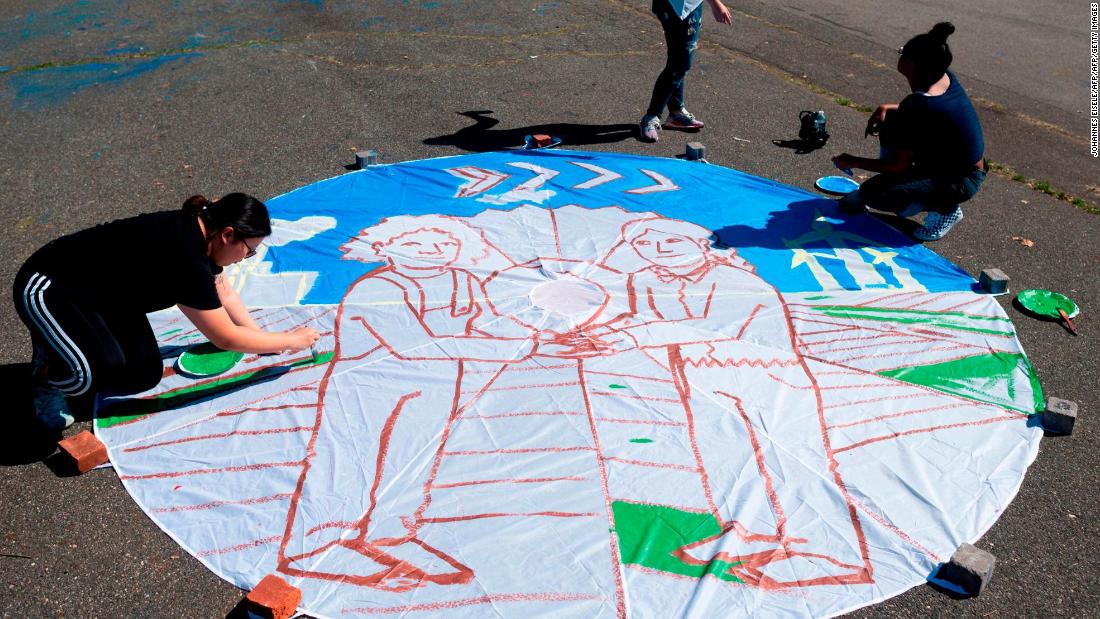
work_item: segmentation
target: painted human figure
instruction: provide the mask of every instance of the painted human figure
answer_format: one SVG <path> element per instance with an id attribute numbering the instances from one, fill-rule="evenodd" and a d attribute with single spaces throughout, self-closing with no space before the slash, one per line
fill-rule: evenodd
<path id="1" fill-rule="evenodd" d="M 473 579 L 473 571 L 443 551 L 418 538 L 419 518 L 428 505 L 428 486 L 454 418 L 459 412 L 463 387 L 474 380 L 464 376 L 464 366 L 471 362 L 508 364 L 528 358 L 538 344 L 531 330 L 506 317 L 499 316 L 485 298 L 477 269 L 493 270 L 512 263 L 463 221 L 443 215 L 393 217 L 366 229 L 342 247 L 345 259 L 384 264 L 352 283 L 338 309 L 335 356 L 321 384 L 317 419 L 304 468 L 292 500 L 280 553 L 279 570 L 285 574 L 338 581 L 400 592 L 428 583 L 461 584 Z M 423 389 L 425 379 L 453 384 L 453 389 Z"/>
<path id="2" fill-rule="evenodd" d="M 681 548 L 676 554 L 684 562 L 703 565 L 719 559 L 733 564 L 727 571 L 747 583 L 765 588 L 870 582 L 870 565 L 861 527 L 830 451 L 817 384 L 798 350 L 783 296 L 732 251 L 712 247 L 710 231 L 688 222 L 652 216 L 629 221 L 622 228 L 621 240 L 602 263 L 630 273 L 627 284 L 631 313 L 589 332 L 584 338 L 620 348 L 625 338 L 669 368 L 687 416 L 691 445 L 697 450 L 706 498 L 723 532 Z M 743 438 L 731 444 L 730 436 Z"/>

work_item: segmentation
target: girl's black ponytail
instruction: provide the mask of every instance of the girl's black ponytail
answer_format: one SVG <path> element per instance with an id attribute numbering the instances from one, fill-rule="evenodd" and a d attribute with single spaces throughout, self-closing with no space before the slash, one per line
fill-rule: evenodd
<path id="1" fill-rule="evenodd" d="M 207 231 L 208 238 L 216 235 L 226 227 L 232 228 L 237 235 L 243 238 L 267 237 L 271 234 L 270 218 L 266 207 L 260 200 L 243 193 L 232 193 L 212 202 L 200 194 L 192 196 L 185 201 L 182 208 L 185 212 L 201 219 Z"/>

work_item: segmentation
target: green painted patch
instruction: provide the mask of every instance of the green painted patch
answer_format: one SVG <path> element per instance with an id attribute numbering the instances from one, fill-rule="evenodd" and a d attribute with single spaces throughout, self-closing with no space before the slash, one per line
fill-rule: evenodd
<path id="1" fill-rule="evenodd" d="M 311 356 L 283 365 L 263 368 L 255 371 L 213 380 L 200 384 L 183 387 L 162 393 L 150 398 L 136 398 L 118 401 L 97 412 L 96 424 L 97 428 L 105 428 L 159 412 L 178 408 L 202 399 L 206 399 L 244 388 L 253 384 L 273 379 L 295 368 L 328 363 L 334 357 L 334 351 L 318 355 L 316 359 Z"/>
<path id="2" fill-rule="evenodd" d="M 722 561 L 715 561 L 701 566 L 686 564 L 671 554 L 682 546 L 714 536 L 720 532 L 720 527 L 713 515 L 680 511 L 670 507 L 614 501 L 612 506 L 620 553 L 623 562 L 669 573 L 698 578 L 708 574 L 725 581 L 743 582 L 726 572 L 732 564 Z"/>
<path id="3" fill-rule="evenodd" d="M 1044 406 L 1043 393 L 1036 372 L 1024 355 L 1011 353 L 991 353 L 938 363 L 883 371 L 878 374 L 913 384 L 920 385 L 951 394 L 1021 412 L 1030 415 L 1042 411 Z M 1034 395 L 1031 410 L 1023 409 L 1011 405 L 1016 395 L 1019 372 L 1023 373 Z M 998 392 L 1006 394 L 1006 399 L 998 399 L 990 396 Z"/>
<path id="4" fill-rule="evenodd" d="M 832 298 L 831 295 L 814 295 L 816 296 L 806 297 L 806 300 L 813 301 L 827 299 Z"/>
<path id="5" fill-rule="evenodd" d="M 627 387 L 623 385 L 617 384 L 611 384 L 610 383 L 609 388 L 614 389 L 626 389 Z"/>
<path id="6" fill-rule="evenodd" d="M 647 443 L 654 443 L 653 439 L 645 438 L 634 438 L 629 440 L 629 442 L 634 443 L 646 444 Z"/>
<path id="7" fill-rule="evenodd" d="M 902 310 L 868 307 L 846 306 L 814 306 L 813 309 L 831 317 L 895 322 L 906 324 L 919 324 L 935 327 L 994 335 L 1011 336 L 1015 334 L 1011 327 L 1011 321 L 1007 318 L 983 316 L 951 311 L 942 312 L 918 310 Z"/>
<path id="8" fill-rule="evenodd" d="M 1017 294 L 1017 302 L 1027 310 L 1035 314 L 1055 319 L 1062 317 L 1059 311 L 1064 312 L 1070 318 L 1076 317 L 1079 312 L 1079 307 L 1073 300 L 1061 294 L 1052 291 L 1040 289 L 1026 289 Z"/>
<path id="9" fill-rule="evenodd" d="M 177 361 L 178 369 L 183 373 L 195 376 L 205 377 L 224 373 L 236 365 L 244 357 L 243 353 L 223 350 L 208 342 L 204 342 L 188 349 L 181 354 Z"/>
<path id="10" fill-rule="evenodd" d="M 166 337 L 174 334 L 183 331 L 182 327 L 177 329 L 174 329 L 163 333 L 159 336 L 162 337 Z"/>

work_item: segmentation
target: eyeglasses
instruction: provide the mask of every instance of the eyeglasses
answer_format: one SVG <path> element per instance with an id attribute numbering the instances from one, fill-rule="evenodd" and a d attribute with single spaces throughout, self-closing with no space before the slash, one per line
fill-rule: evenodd
<path id="1" fill-rule="evenodd" d="M 259 247 L 263 240 L 261 239 L 257 242 L 255 246 L 249 246 L 245 238 L 238 233 L 238 239 L 244 244 L 248 251 L 245 258 L 250 258 L 256 255 Z"/>

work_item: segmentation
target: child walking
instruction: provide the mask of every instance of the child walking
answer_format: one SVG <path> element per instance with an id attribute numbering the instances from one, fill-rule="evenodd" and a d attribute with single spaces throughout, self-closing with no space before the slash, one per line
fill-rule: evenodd
<path id="1" fill-rule="evenodd" d="M 669 116 L 664 128 L 692 131 L 698 131 L 705 125 L 685 108 L 684 80 L 692 64 L 694 52 L 697 47 L 702 17 L 703 0 L 653 0 L 652 10 L 661 23 L 666 41 L 667 60 L 655 83 L 649 107 L 639 123 L 639 140 L 655 143 L 659 138 L 658 132 L 662 127 L 661 118 L 667 106 Z M 732 25 L 731 13 L 720 0 L 705 0 L 710 6 L 715 19 L 721 24 Z"/>

